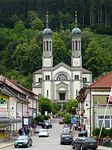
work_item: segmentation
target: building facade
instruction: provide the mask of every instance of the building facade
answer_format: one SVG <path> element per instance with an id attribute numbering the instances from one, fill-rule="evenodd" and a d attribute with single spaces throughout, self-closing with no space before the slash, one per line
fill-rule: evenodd
<path id="1" fill-rule="evenodd" d="M 89 85 L 92 81 L 92 73 L 82 67 L 82 63 L 81 44 L 81 31 L 77 26 L 77 13 L 75 16 L 75 27 L 72 31 L 71 35 L 72 37 L 72 39 L 71 44 L 72 42 L 71 48 L 72 52 L 71 59 L 71 66 L 69 66 L 66 64 L 62 62 L 58 64 L 55 66 L 53 66 L 53 62 L 52 43 L 52 32 L 50 28 L 48 26 L 48 14 L 46 17 L 46 27 L 43 31 L 43 48 L 42 65 L 42 69 L 38 70 L 33 73 L 33 79 L 32 90 L 35 94 L 40 95 L 44 96 L 42 97 L 47 97 L 53 101 L 56 102 L 66 102 L 70 99 L 75 99 L 78 94 L 79 90 L 86 84 Z"/>
<path id="2" fill-rule="evenodd" d="M 85 92 L 86 92 L 86 98 L 84 104 L 85 114 L 84 112 L 84 117 L 86 128 L 90 133 L 91 135 L 94 128 L 99 128 L 103 127 L 107 129 L 108 129 L 112 128 L 112 101 L 109 101 L 109 97 L 111 89 L 112 85 L 112 72 L 110 72 L 100 78 L 94 83 L 87 88 Z"/>
<path id="3" fill-rule="evenodd" d="M 36 94 L 35 94 L 31 91 L 18 84 L 13 80 L 13 81 L 1 75 L 0 78 L 0 130 L 4 130 L 11 131 L 12 134 L 16 133 L 24 124 L 23 125 L 23 120 L 26 116 L 26 118 L 30 118 L 32 119 L 37 116 L 38 110 L 38 98 Z M 1 139 L 1 131 L 0 133 L 0 141 Z"/>

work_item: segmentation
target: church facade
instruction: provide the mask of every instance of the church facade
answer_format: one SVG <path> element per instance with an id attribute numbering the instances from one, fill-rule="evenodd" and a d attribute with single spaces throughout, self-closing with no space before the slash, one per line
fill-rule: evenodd
<path id="1" fill-rule="evenodd" d="M 75 27 L 72 31 L 71 33 L 72 39 L 71 43 L 72 43 L 71 47 L 72 51 L 71 62 L 71 66 L 69 66 L 66 64 L 62 62 L 55 66 L 53 66 L 53 62 L 52 43 L 52 32 L 50 28 L 48 26 L 48 14 L 47 16 L 46 23 L 46 27 L 43 31 L 43 48 L 42 65 L 42 69 L 38 70 L 33 73 L 33 79 L 32 90 L 35 94 L 40 95 L 44 97 L 48 97 L 50 99 L 54 102 L 66 102 L 71 99 L 75 99 L 78 94 L 79 90 L 85 86 L 86 85 L 90 85 L 90 84 L 92 81 L 92 73 L 82 67 L 82 63 L 81 46 L 81 31 L 77 26 L 77 15 L 75 15 Z"/>

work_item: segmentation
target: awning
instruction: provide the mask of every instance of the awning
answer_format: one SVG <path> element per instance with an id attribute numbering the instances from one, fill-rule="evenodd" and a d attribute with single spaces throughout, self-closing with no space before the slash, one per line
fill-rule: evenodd
<path id="1" fill-rule="evenodd" d="M 0 125 L 3 124 L 10 124 L 10 125 L 14 123 L 18 123 L 23 121 L 20 119 L 14 119 L 6 117 L 0 117 Z"/>

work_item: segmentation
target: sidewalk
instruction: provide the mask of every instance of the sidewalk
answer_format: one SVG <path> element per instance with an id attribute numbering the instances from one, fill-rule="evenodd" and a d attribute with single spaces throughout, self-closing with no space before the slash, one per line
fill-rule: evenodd
<path id="1" fill-rule="evenodd" d="M 15 139 L 9 139 L 11 140 L 4 141 L 0 143 L 0 149 L 14 145 L 14 143 Z"/>

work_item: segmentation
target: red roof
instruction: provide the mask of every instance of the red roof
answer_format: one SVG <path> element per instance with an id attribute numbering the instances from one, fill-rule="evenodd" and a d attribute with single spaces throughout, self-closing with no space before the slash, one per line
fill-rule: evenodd
<path id="1" fill-rule="evenodd" d="M 91 87 L 88 88 L 96 88 L 94 89 L 100 88 L 104 88 L 108 89 L 109 87 L 109 90 L 112 86 L 112 72 L 110 72 L 105 75 L 99 78 L 96 82 L 89 86 Z"/>

